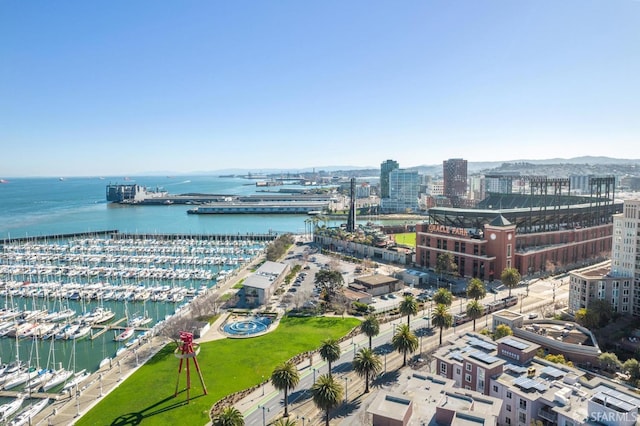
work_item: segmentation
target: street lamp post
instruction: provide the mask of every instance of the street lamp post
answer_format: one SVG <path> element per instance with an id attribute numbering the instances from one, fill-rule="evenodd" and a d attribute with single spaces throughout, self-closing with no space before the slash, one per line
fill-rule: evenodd
<path id="1" fill-rule="evenodd" d="M 348 377 L 344 376 L 346 377 L 343 378 L 345 382 L 345 403 L 349 402 L 348 401 Z"/>
<path id="2" fill-rule="evenodd" d="M 387 366 L 387 353 L 385 350 L 384 355 L 384 371 L 386 374 Z"/>
<path id="3" fill-rule="evenodd" d="M 355 343 L 353 343 L 353 356 L 355 359 L 356 353 L 357 344 Z"/>
<path id="4" fill-rule="evenodd" d="M 102 380 L 103 378 L 102 372 L 99 376 L 100 391 L 100 395 L 98 396 L 102 397 L 103 395 L 103 384 Z"/>
<path id="5" fill-rule="evenodd" d="M 315 384 L 316 380 L 316 373 L 317 369 L 315 367 L 311 370 L 313 370 L 313 381 Z"/>
<path id="6" fill-rule="evenodd" d="M 263 405 L 257 407 L 262 409 L 262 412 L 263 426 L 266 426 L 266 412 L 270 411 L 269 410 L 269 408 L 268 408 Z"/>
<path id="7" fill-rule="evenodd" d="M 79 401 L 79 384 L 76 384 L 76 416 L 74 417 L 78 417 L 80 416 Z"/>
<path id="8" fill-rule="evenodd" d="M 421 335 L 420 338 L 420 355 L 422 355 L 423 349 L 423 335 Z"/>
<path id="9" fill-rule="evenodd" d="M 264 374 L 262 377 L 262 396 L 266 395 L 265 394 L 265 389 L 266 383 L 264 379 Z"/>

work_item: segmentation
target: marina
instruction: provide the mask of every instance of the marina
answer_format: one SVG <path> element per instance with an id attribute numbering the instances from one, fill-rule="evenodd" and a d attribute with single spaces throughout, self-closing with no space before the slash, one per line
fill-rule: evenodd
<path id="1" fill-rule="evenodd" d="M 185 307 L 192 300 L 204 294 L 231 273 L 263 252 L 269 238 L 236 235 L 232 240 L 210 235 L 141 235 L 110 233 L 79 234 L 69 238 L 47 237 L 4 241 L 0 245 L 0 360 L 0 407 L 26 393 L 45 399 L 69 389 L 68 383 L 87 379 L 87 375 L 106 365 L 111 366 L 127 351 L 135 351 L 138 344 L 155 333 L 162 323 Z"/>

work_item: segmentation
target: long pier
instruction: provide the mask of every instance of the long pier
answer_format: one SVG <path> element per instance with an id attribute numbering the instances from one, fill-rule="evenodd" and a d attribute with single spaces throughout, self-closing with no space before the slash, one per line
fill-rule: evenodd
<path id="1" fill-rule="evenodd" d="M 106 325 L 96 325 L 92 326 L 92 330 L 94 329 L 98 329 L 99 331 L 95 333 L 92 332 L 90 337 L 92 341 L 93 340 L 99 337 L 103 334 L 110 330 L 117 328 L 119 328 L 117 326 L 121 323 L 127 319 L 123 317 L 110 324 Z"/>
<path id="2" fill-rule="evenodd" d="M 61 395 L 60 393 L 35 392 L 28 394 L 29 398 L 34 398 L 43 399 L 47 398 L 55 400 L 59 399 Z M 4 390 L 0 392 L 0 397 L 12 398 L 16 398 L 21 395 L 24 396 L 27 392 L 23 390 L 19 391 L 8 391 Z"/>
<path id="3" fill-rule="evenodd" d="M 109 235 L 118 234 L 119 230 L 97 230 L 99 231 L 85 232 L 72 233 L 58 234 L 46 235 L 12 238 L 8 238 L 0 240 L 0 244 L 27 242 L 40 241 L 53 240 L 74 238 L 83 237 L 87 237 L 104 236 Z"/>

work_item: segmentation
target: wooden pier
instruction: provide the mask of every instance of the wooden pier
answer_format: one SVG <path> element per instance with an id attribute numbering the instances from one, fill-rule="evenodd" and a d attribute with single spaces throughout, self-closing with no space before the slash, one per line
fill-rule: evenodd
<path id="1" fill-rule="evenodd" d="M 43 399 L 48 398 L 54 400 L 60 399 L 61 393 L 33 392 L 29 393 L 23 390 L 21 391 L 8 391 L 4 390 L 0 392 L 0 397 L 7 398 L 16 398 L 21 395 L 23 396 L 27 396 L 30 398 L 34 398 Z"/>

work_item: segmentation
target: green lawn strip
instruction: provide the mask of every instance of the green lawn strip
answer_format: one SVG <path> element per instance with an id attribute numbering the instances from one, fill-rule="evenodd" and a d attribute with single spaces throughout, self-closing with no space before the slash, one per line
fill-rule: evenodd
<path id="1" fill-rule="evenodd" d="M 79 425 L 132 425 L 136 424 L 153 425 L 182 424 L 203 425 L 209 421 L 208 413 L 214 403 L 229 394 L 253 386 L 270 377 L 275 366 L 299 353 L 317 349 L 326 337 L 341 338 L 361 322 L 356 318 L 312 317 L 308 318 L 284 318 L 277 329 L 263 336 L 246 339 L 224 339 L 202 344 L 198 359 L 209 395 L 204 396 L 196 370 L 191 362 L 191 401 L 186 405 L 186 375 L 183 364 L 178 397 L 173 397 L 177 380 L 179 360 L 173 356 L 173 344 L 165 348 L 75 423 Z"/>

